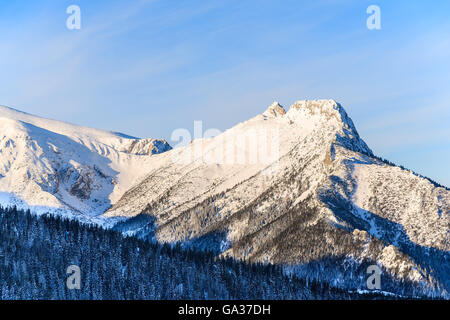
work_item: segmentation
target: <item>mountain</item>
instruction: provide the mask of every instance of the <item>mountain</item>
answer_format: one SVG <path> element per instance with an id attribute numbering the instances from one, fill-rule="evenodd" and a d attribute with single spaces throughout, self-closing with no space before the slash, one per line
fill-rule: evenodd
<path id="1" fill-rule="evenodd" d="M 153 155 L 172 149 L 165 140 L 133 138 L 119 133 L 114 133 L 78 126 L 62 122 L 41 118 L 6 107 L 0 107 L 0 204 L 7 206 L 15 205 L 19 208 L 29 208 L 36 212 L 52 212 L 72 215 L 86 219 L 103 213 L 142 175 L 150 170 L 150 159 Z"/>
<path id="2" fill-rule="evenodd" d="M 450 191 L 428 179 L 376 157 L 359 135 L 352 121 L 340 104 L 332 100 L 296 101 L 287 112 L 277 103 L 272 104 L 264 113 L 238 125 L 213 138 L 193 140 L 188 146 L 171 150 L 152 159 L 151 168 L 145 178 L 130 188 L 103 216 L 133 218 L 116 226 L 126 233 L 163 242 L 178 242 L 215 251 L 222 256 L 253 262 L 266 262 L 285 265 L 288 271 L 299 274 L 305 273 L 342 286 L 362 285 L 367 277 L 361 270 L 363 265 L 377 264 L 393 278 L 415 283 L 431 294 L 447 295 L 450 287 L 449 240 Z"/>
<path id="3" fill-rule="evenodd" d="M 412 292 L 450 298 L 450 244 L 449 240 L 450 190 L 420 175 L 377 157 L 359 135 L 352 121 L 341 105 L 333 100 L 296 101 L 287 111 L 276 101 L 262 113 L 212 138 L 194 140 L 186 146 L 173 149 L 163 140 L 139 139 L 125 135 L 71 125 L 66 123 L 40 118 L 5 107 L 0 107 L 0 205 L 15 205 L 40 213 L 49 212 L 73 216 L 83 221 L 93 221 L 128 235 L 164 243 L 178 243 L 185 247 L 211 251 L 220 257 L 252 262 L 283 265 L 284 271 L 308 280 L 325 282 L 337 288 L 358 290 L 366 288 L 367 267 L 376 263 L 383 272 L 382 289 L 402 295 Z"/>

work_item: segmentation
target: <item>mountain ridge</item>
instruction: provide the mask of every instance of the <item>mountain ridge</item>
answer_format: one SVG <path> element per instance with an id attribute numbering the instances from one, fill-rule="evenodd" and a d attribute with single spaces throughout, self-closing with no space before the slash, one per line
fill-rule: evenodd
<path id="1" fill-rule="evenodd" d="M 79 126 L 59 121 L 39 117 L 7 107 L 0 107 L 0 126 L 2 134 L 0 138 L 0 192 L 3 205 L 13 205 L 25 209 L 30 208 L 38 212 L 48 211 L 73 214 L 81 217 L 98 215 L 105 211 L 116 194 L 120 194 L 122 188 L 127 188 L 141 172 L 132 168 L 133 164 L 144 168 L 148 160 L 145 156 L 156 154 L 171 149 L 166 140 L 150 139 L 136 139 L 106 131 Z"/>

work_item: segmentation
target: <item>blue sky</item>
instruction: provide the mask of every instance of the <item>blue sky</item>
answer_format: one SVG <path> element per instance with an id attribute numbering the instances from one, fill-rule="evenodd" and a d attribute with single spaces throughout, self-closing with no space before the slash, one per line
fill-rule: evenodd
<path id="1" fill-rule="evenodd" d="M 424 1 L 367 1 L 361 0 L 285 1 L 139 1 L 135 0 L 109 1 L 24 1 L 0 0 L 0 104 L 43 116 L 141 137 L 169 138 L 175 128 L 193 129 L 193 120 L 203 120 L 205 128 L 226 129 L 263 111 L 274 99 L 287 107 L 298 99 L 333 98 L 342 104 L 354 121 L 361 136 L 378 155 L 410 168 L 446 185 L 450 186 L 450 7 L 450 1 L 436 1 L 431 5 Z M 82 30 L 67 30 L 66 25 L 66 8 L 73 3 L 81 8 Z M 375 4 L 381 8 L 381 30 L 367 30 L 367 6 Z"/>

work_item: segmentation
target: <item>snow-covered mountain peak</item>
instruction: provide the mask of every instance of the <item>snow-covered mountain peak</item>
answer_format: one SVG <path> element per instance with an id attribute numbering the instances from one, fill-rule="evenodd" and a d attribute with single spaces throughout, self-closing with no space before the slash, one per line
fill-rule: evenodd
<path id="1" fill-rule="evenodd" d="M 44 129 L 54 133 L 69 137 L 73 140 L 81 142 L 87 147 L 95 151 L 106 147 L 110 147 L 120 152 L 128 153 L 138 155 L 150 155 L 163 152 L 171 149 L 170 145 L 164 139 L 145 139 L 135 138 L 124 134 L 96 129 L 72 124 L 65 122 L 39 117 L 5 106 L 0 106 L 0 118 L 8 119 L 16 124 L 16 126 L 21 126 L 21 123 Z"/>
<path id="2" fill-rule="evenodd" d="M 96 129 L 74 125 L 69 123 L 44 118 L 40 117 L 8 107 L 4 106 L 0 106 L 0 116 L 9 119 L 31 124 L 38 127 L 45 128 L 51 131 L 56 133 L 74 136 L 86 136 L 86 135 L 105 138 L 116 138 L 120 136 L 111 132 Z"/>
<path id="3" fill-rule="evenodd" d="M 285 114 L 286 114 L 286 112 L 284 108 L 276 101 L 269 106 L 263 114 L 264 117 L 271 118 L 281 116 Z"/>
<path id="4" fill-rule="evenodd" d="M 149 169 L 149 156 L 172 149 L 165 140 L 151 139 L 140 139 L 121 134 L 85 127 L 39 117 L 0 105 L 0 204 L 4 206 L 16 205 L 20 208 L 30 208 L 34 211 L 59 211 L 95 215 L 103 212 Z"/>
<path id="5" fill-rule="evenodd" d="M 372 151 L 360 137 L 351 119 L 341 105 L 333 99 L 327 100 L 300 100 L 295 102 L 289 109 L 285 116 L 288 121 L 297 125 L 303 128 L 308 128 L 316 134 L 328 134 L 335 135 L 336 142 L 346 148 L 356 151 L 372 155 Z"/>
<path id="6" fill-rule="evenodd" d="M 293 116 L 296 115 L 297 117 L 309 119 L 319 119 L 327 121 L 333 120 L 338 123 L 342 123 L 347 124 L 348 117 L 347 114 L 340 104 L 334 100 L 330 99 L 331 100 L 300 100 L 295 102 L 289 109 L 288 114 Z"/>
<path id="7" fill-rule="evenodd" d="M 378 159 L 359 136 L 353 122 L 340 104 L 333 100 L 296 101 L 284 115 L 278 103 L 270 105 L 267 112 L 239 124 L 216 137 L 197 141 L 192 144 L 154 157 L 152 167 L 144 178 L 126 192 L 103 216 L 107 218 L 133 218 L 117 227 L 120 231 L 165 242 L 181 242 L 217 250 L 224 256 L 250 261 L 279 263 L 301 269 L 304 264 L 325 264 L 331 271 L 351 261 L 359 268 L 361 263 L 376 263 L 386 269 L 386 274 L 421 284 L 449 289 L 448 272 L 448 219 L 450 193 L 446 189 L 435 186 L 427 180 Z M 343 277 L 353 281 L 345 272 Z M 141 220 L 148 216 L 155 220 Z"/>
<path id="8" fill-rule="evenodd" d="M 333 99 L 316 99 L 310 100 L 306 99 L 304 100 L 299 100 L 295 101 L 293 105 L 290 106 L 290 108 L 300 109 L 301 108 L 320 108 L 322 109 L 327 107 L 329 108 L 333 108 L 339 104 Z"/>

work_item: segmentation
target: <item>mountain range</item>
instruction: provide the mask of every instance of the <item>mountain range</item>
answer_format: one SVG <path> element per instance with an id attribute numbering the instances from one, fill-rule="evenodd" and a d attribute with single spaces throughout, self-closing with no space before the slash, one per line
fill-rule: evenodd
<path id="1" fill-rule="evenodd" d="M 376 264 L 382 269 L 388 281 L 413 284 L 431 296 L 449 297 L 450 284 L 449 243 L 450 190 L 423 176 L 376 156 L 359 135 L 353 122 L 340 104 L 333 100 L 306 100 L 295 102 L 287 111 L 276 101 L 262 113 L 212 138 L 196 139 L 186 146 L 172 149 L 166 141 L 157 139 L 140 139 L 121 134 L 92 129 L 37 117 L 5 107 L 0 107 L 0 205 L 28 209 L 39 214 L 50 212 L 101 224 L 129 235 L 153 241 L 175 243 L 215 252 L 219 256 L 250 262 L 258 262 L 282 265 L 286 271 L 312 278 L 319 278 L 336 286 L 353 290 L 365 286 L 366 266 Z"/>

